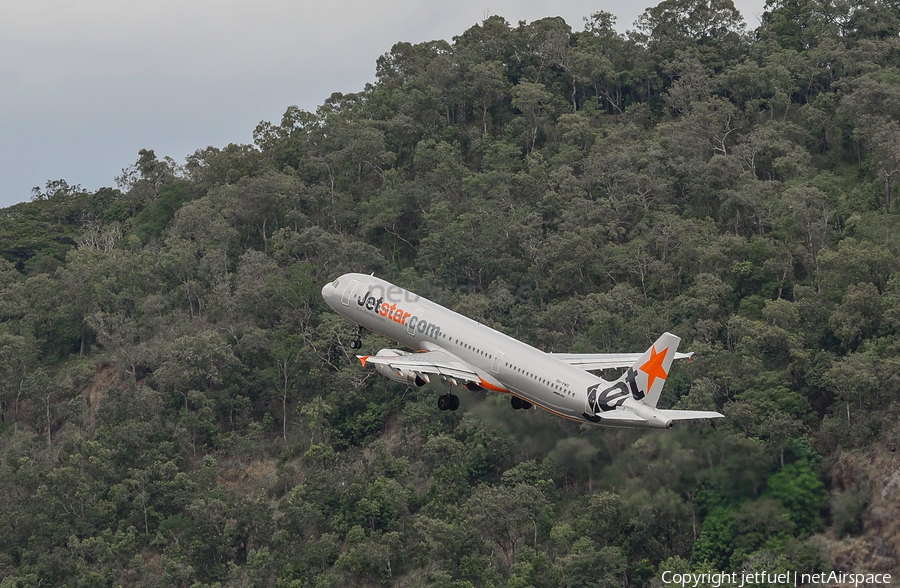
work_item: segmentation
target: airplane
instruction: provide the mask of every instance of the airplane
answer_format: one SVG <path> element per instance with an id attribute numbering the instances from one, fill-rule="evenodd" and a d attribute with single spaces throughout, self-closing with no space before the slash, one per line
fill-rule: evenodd
<path id="1" fill-rule="evenodd" d="M 358 355 L 363 367 L 371 365 L 383 376 L 409 386 L 425 386 L 433 376 L 450 385 L 462 386 L 471 391 L 487 390 L 510 395 L 512 409 L 521 410 L 539 407 L 557 416 L 577 422 L 624 428 L 671 429 L 675 421 L 723 418 L 722 414 L 712 411 L 658 409 L 656 406 L 674 359 L 690 359 L 692 353 L 677 353 L 680 338 L 668 332 L 663 334 L 643 353 L 589 354 L 547 353 L 372 275 L 346 273 L 323 287 L 322 296 L 329 307 L 358 327 L 357 338 L 349 343 L 352 349 L 359 349 L 364 328 L 415 350 L 381 349 L 376 355 Z M 459 399 L 448 387 L 448 393 L 438 397 L 439 410 L 459 409 Z M 590 371 L 627 367 L 621 376 L 613 381 L 604 380 Z"/>

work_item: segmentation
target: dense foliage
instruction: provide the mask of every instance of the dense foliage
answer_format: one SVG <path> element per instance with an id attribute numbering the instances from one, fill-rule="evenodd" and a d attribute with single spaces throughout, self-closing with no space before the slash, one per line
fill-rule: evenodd
<path id="1" fill-rule="evenodd" d="M 314 113 L 289 107 L 280 123 L 260 123 L 253 144 L 199 149 L 182 167 L 145 149 L 113 188 L 90 193 L 57 180 L 0 219 L 0 586 L 431 586 L 435 587 L 646 586 L 664 570 L 829 570 L 815 533 L 857 534 L 866 490 L 833 483 L 826 474 L 835 453 L 899 440 L 900 254 L 895 198 L 900 175 L 900 7 L 896 0 L 769 0 L 761 27 L 749 33 L 730 0 L 667 0 L 645 12 L 632 32 L 619 34 L 609 13 L 591 14 L 580 33 L 557 17 L 514 26 L 494 16 L 447 42 L 400 43 L 377 61 L 377 81 L 357 94 L 335 94 Z M 348 345 L 356 329 L 323 306 L 321 286 L 345 271 L 372 272 L 548 351 L 642 351 L 665 329 L 678 334 L 696 359 L 672 372 L 662 401 L 682 409 L 720 409 L 727 417 L 719 427 L 687 426 L 667 433 L 577 427 L 537 411 L 512 411 L 502 398 L 463 392 L 460 412 L 438 412 L 433 389 L 410 391 L 361 369 Z M 363 349 L 373 353 L 389 342 L 366 334 Z"/>

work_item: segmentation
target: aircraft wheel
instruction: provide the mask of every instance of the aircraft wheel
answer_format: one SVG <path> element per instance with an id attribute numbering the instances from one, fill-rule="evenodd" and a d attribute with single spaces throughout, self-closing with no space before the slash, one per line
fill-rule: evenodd
<path id="1" fill-rule="evenodd" d="M 444 411 L 451 409 L 452 404 L 451 395 L 440 395 L 437 403 L 439 410 Z"/>
<path id="2" fill-rule="evenodd" d="M 362 344 L 361 340 L 354 340 L 349 343 L 349 347 L 352 349 L 357 350 L 361 348 L 361 344 Z"/>
<path id="3" fill-rule="evenodd" d="M 458 396 L 452 395 L 450 396 L 451 400 L 450 410 L 455 411 L 458 409 L 460 405 L 460 401 Z"/>
<path id="4" fill-rule="evenodd" d="M 519 409 L 526 410 L 533 408 L 531 403 L 520 398 L 516 396 L 511 396 L 511 402 L 512 408 L 516 410 L 521 410 Z"/>

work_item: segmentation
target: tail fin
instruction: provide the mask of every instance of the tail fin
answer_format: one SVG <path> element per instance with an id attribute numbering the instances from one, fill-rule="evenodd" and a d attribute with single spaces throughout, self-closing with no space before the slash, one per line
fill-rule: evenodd
<path id="1" fill-rule="evenodd" d="M 656 407 L 672 363 L 675 357 L 680 338 L 666 331 L 616 382 L 626 383 L 633 397 L 652 407 Z"/>

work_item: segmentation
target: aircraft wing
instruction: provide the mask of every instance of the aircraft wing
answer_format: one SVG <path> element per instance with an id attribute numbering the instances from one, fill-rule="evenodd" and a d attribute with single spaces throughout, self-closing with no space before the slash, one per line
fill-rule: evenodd
<path id="1" fill-rule="evenodd" d="M 479 382 L 482 380 L 469 365 L 455 357 L 441 351 L 429 351 L 422 353 L 412 353 L 395 356 L 358 356 L 364 366 L 368 363 L 388 366 L 395 370 L 409 370 L 419 373 L 434 374 L 467 381 Z"/>
<path id="2" fill-rule="evenodd" d="M 641 357 L 642 353 L 583 354 L 555 353 L 550 353 L 551 356 L 586 371 L 590 371 L 608 369 L 627 368 L 633 366 L 636 361 Z M 685 353 L 677 352 L 674 359 L 690 359 L 694 352 Z"/>

